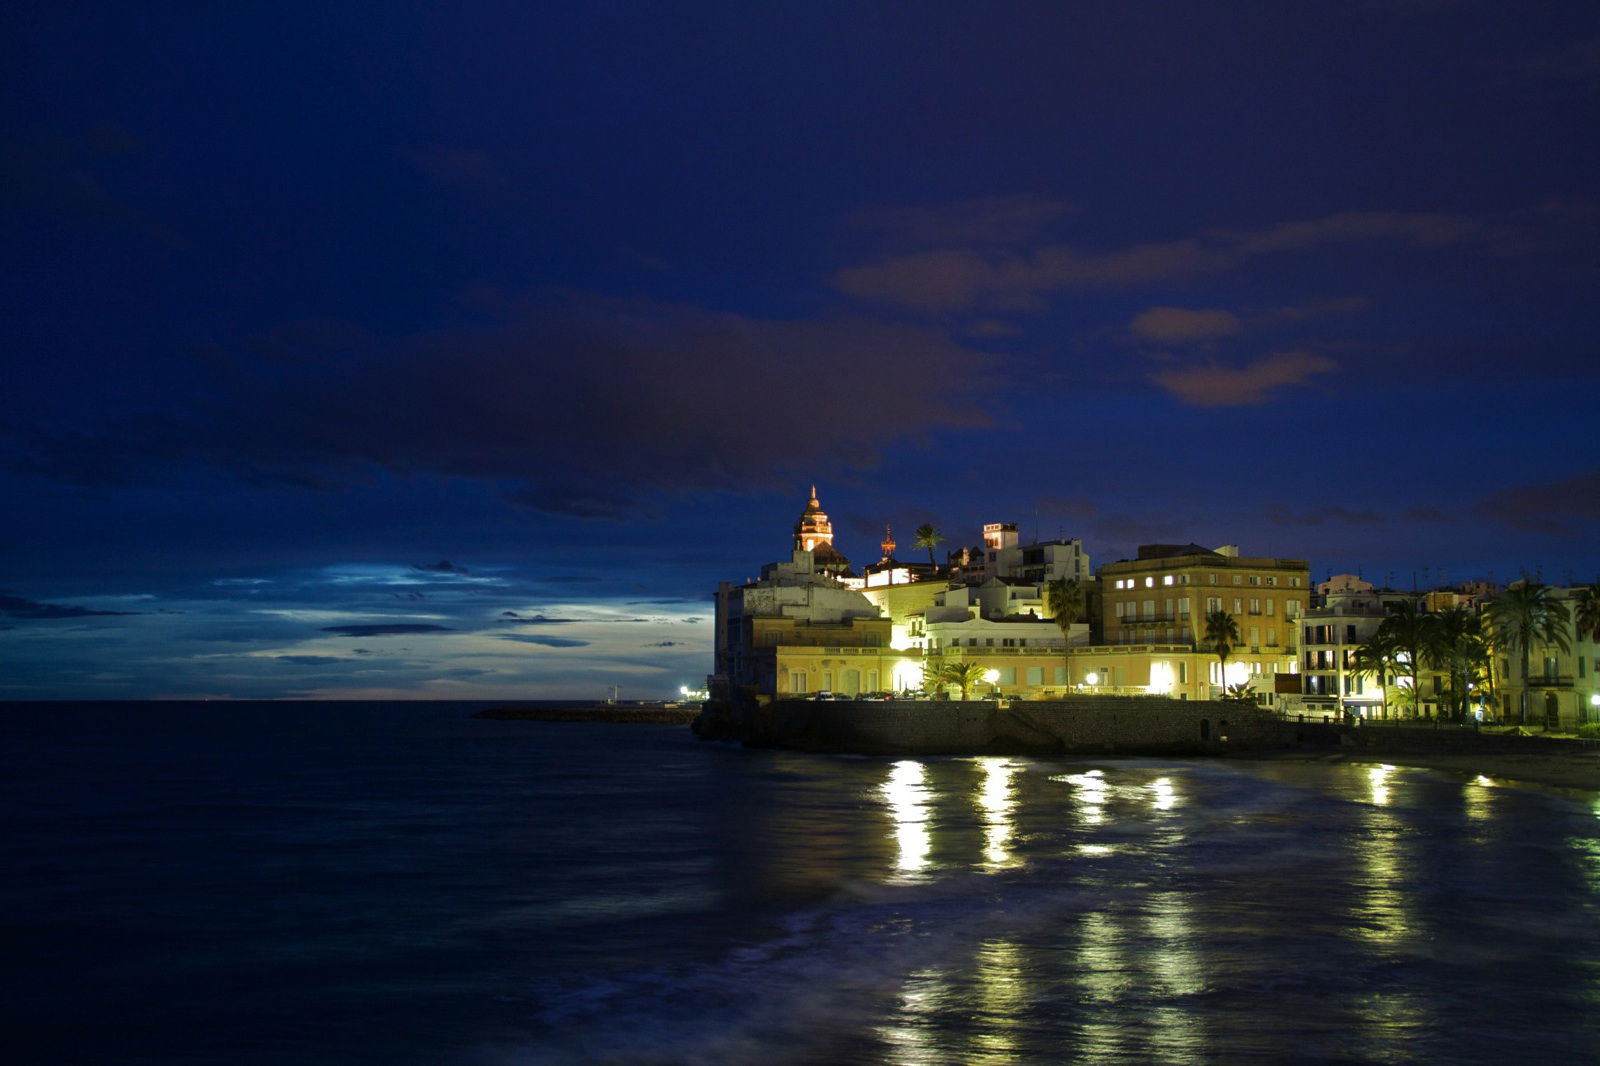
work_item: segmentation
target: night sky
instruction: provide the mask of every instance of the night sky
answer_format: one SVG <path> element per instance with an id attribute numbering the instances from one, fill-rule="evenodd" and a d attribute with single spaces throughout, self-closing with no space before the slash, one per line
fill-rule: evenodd
<path id="1" fill-rule="evenodd" d="M 872 563 L 887 524 L 910 559 L 913 528 L 932 521 L 959 547 L 990 521 L 1017 521 L 1025 538 L 1082 537 L 1097 566 L 1154 541 L 1225 543 L 1405 587 L 1480 578 L 1593 581 L 1600 570 L 1600 298 L 1600 4 L 1469 0 L 887 4 L 319 3 L 21 3 L 0 17 L 0 217 L 8 260 L 0 321 L 0 698 L 548 697 L 667 696 L 710 670 L 710 590 L 788 554 L 790 530 L 814 481 L 846 556 Z"/>

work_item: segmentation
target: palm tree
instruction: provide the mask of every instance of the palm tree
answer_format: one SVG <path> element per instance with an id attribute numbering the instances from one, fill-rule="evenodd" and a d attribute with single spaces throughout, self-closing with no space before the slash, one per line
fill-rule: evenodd
<path id="1" fill-rule="evenodd" d="M 1068 648 L 1071 627 L 1077 620 L 1085 605 L 1086 593 L 1081 583 L 1075 578 L 1059 578 L 1048 583 L 1045 588 L 1047 607 L 1063 635 L 1063 650 L 1070 663 L 1070 652 Z"/>
<path id="2" fill-rule="evenodd" d="M 925 523 L 917 528 L 914 532 L 913 548 L 925 549 L 929 552 L 930 566 L 937 567 L 934 556 L 934 548 L 946 539 L 931 523 Z"/>
<path id="3" fill-rule="evenodd" d="M 1421 710 L 1421 695 L 1419 684 L 1419 674 L 1424 655 L 1432 645 L 1433 618 L 1419 608 L 1418 604 L 1410 599 L 1387 604 L 1389 613 L 1379 627 L 1379 632 L 1386 636 L 1396 651 L 1396 662 L 1403 666 L 1411 681 L 1410 687 L 1416 714 Z"/>
<path id="4" fill-rule="evenodd" d="M 1478 617 L 1465 607 L 1455 606 L 1430 616 L 1431 622 L 1428 633 L 1428 645 L 1424 650 L 1424 656 L 1431 665 L 1448 673 L 1450 692 L 1450 717 L 1456 720 L 1465 720 L 1469 690 L 1480 677 L 1482 668 L 1487 665 L 1487 650 L 1481 634 L 1481 623 Z"/>
<path id="5" fill-rule="evenodd" d="M 1240 642 L 1241 634 L 1237 620 L 1229 613 L 1219 608 L 1208 613 L 1205 620 L 1202 643 L 1217 654 L 1219 661 L 1219 673 L 1222 679 L 1221 689 L 1226 692 L 1226 663 L 1233 649 Z"/>
<path id="6" fill-rule="evenodd" d="M 938 686 L 953 685 L 960 689 L 961 700 L 965 701 L 971 686 L 982 680 L 986 671 L 981 663 L 964 660 L 949 660 L 936 665 L 931 673 L 931 678 Z"/>
<path id="7" fill-rule="evenodd" d="M 1366 643 L 1355 648 L 1352 665 L 1358 672 L 1375 676 L 1379 685 L 1382 704 L 1382 717 L 1388 718 L 1388 680 L 1396 661 L 1396 649 L 1389 635 L 1380 630 Z"/>
<path id="8" fill-rule="evenodd" d="M 1572 597 L 1573 621 L 1576 639 L 1600 642 L 1600 586 L 1588 586 L 1576 589 Z"/>
<path id="9" fill-rule="evenodd" d="M 1556 599 L 1550 587 L 1525 582 L 1502 591 L 1488 602 L 1485 614 L 1491 629 L 1491 641 L 1496 649 L 1519 654 L 1522 683 L 1519 702 L 1519 724 L 1526 725 L 1528 718 L 1530 649 L 1535 642 L 1567 652 L 1571 649 L 1566 633 L 1569 617 L 1566 604 Z"/>

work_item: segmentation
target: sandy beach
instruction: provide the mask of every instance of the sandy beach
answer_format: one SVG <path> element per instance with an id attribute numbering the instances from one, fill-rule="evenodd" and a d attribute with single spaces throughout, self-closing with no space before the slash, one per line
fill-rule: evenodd
<path id="1" fill-rule="evenodd" d="M 1563 754 L 1532 753 L 1526 754 L 1491 752 L 1467 753 L 1411 752 L 1389 748 L 1350 748 L 1330 751 L 1325 749 L 1278 752 L 1256 757 L 1272 759 L 1297 759 L 1327 763 L 1362 763 L 1425 768 L 1472 776 L 1484 776 L 1497 781 L 1529 783 L 1568 788 L 1600 791 L 1600 752 Z"/>

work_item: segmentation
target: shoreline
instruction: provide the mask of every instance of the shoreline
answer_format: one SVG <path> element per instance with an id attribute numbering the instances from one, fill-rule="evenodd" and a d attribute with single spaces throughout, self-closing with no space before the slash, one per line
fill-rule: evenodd
<path id="1" fill-rule="evenodd" d="M 1326 764 L 1355 763 L 1435 770 L 1456 774 L 1488 777 L 1496 783 L 1507 782 L 1600 792 L 1600 754 L 1515 753 L 1502 751 L 1469 753 L 1455 752 L 1426 752 L 1357 747 L 1337 749 L 1310 748 L 1242 753 L 1228 757 L 1246 760 L 1275 761 L 1281 760 L 1312 761 Z"/>

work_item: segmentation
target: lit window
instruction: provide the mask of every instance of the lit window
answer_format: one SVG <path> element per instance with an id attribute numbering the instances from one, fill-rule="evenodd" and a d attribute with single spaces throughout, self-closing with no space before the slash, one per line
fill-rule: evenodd
<path id="1" fill-rule="evenodd" d="M 1154 580 L 1153 576 L 1147 576 L 1144 581 L 1145 587 L 1149 588 L 1154 586 Z"/>
<path id="2" fill-rule="evenodd" d="M 1169 586 L 1174 584 L 1174 575 L 1167 575 L 1163 577 L 1163 585 Z"/>

